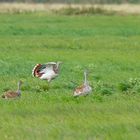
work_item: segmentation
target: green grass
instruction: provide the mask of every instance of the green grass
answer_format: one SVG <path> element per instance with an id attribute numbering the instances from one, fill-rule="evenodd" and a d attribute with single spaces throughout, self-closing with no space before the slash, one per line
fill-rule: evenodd
<path id="1" fill-rule="evenodd" d="M 48 15 L 44 13 L 24 13 L 22 14 L 0 14 L 0 92 L 2 96 L 4 90 L 11 89 L 16 89 L 17 82 L 20 78 L 24 83 L 22 89 L 22 96 L 20 99 L 12 100 L 6 100 L 0 99 L 0 138 L 3 140 L 29 140 L 42 139 L 40 140 L 53 139 L 67 140 L 76 139 L 83 140 L 88 139 L 111 140 L 140 139 L 140 96 L 139 91 L 124 94 L 123 88 L 122 86 L 133 85 L 129 78 L 140 78 L 140 38 L 140 16 L 107 16 L 103 15 L 85 16 Z M 63 61 L 59 77 L 52 81 L 50 88 L 47 90 L 48 86 L 46 81 L 42 81 L 36 78 L 33 78 L 31 74 L 32 69 L 36 63 L 44 63 L 50 61 Z M 75 86 L 71 81 L 81 84 L 83 79 L 83 71 L 85 68 L 89 69 L 90 73 L 88 78 L 94 89 L 93 93 L 90 96 L 77 98 L 72 97 L 73 90 Z M 121 89 L 118 87 L 121 83 Z M 140 85 L 136 84 L 138 89 Z"/>

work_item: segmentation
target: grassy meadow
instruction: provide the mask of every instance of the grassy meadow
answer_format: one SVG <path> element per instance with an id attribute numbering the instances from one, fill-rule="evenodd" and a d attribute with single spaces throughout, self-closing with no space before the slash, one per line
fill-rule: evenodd
<path id="1" fill-rule="evenodd" d="M 133 140 L 140 139 L 140 53 L 140 16 L 135 16 L 129 15 L 125 16 L 117 15 L 91 15 L 87 16 L 83 15 L 71 15 L 69 16 L 57 14 L 48 14 L 44 12 L 37 12 L 33 13 L 9 14 L 11 13 L 0 14 L 0 95 L 7 90 L 16 90 L 18 80 L 20 79 L 24 82 L 22 88 L 22 95 L 20 99 L 10 100 L 0 99 L 0 139 L 5 140 L 61 140 L 123 140 L 128 139 Z M 36 63 L 45 63 L 49 61 L 63 61 L 61 68 L 60 74 L 51 84 L 49 88 L 46 80 L 42 81 L 37 78 L 31 77 L 32 69 Z M 75 87 L 83 82 L 83 72 L 85 68 L 90 71 L 88 79 L 94 90 L 91 95 L 85 97 L 73 98 L 72 94 Z"/>

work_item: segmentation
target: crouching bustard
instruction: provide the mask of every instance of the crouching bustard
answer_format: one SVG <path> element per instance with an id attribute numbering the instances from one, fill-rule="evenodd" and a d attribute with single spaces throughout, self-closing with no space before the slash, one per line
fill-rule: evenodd
<path id="1" fill-rule="evenodd" d="M 21 92 L 20 88 L 22 83 L 22 81 L 19 81 L 18 83 L 18 87 L 17 91 L 8 91 L 3 94 L 2 97 L 3 98 L 7 99 L 20 97 L 21 96 Z"/>
<path id="2" fill-rule="evenodd" d="M 83 94 L 83 96 L 88 94 L 91 93 L 92 89 L 91 85 L 90 87 L 88 80 L 87 82 L 87 70 L 85 70 L 84 73 L 84 84 L 83 84 L 75 89 L 74 92 L 73 96 L 75 97 L 78 96 L 82 96 Z"/>
<path id="3" fill-rule="evenodd" d="M 45 64 L 38 64 L 33 68 L 32 73 L 33 76 L 36 77 L 40 78 L 42 80 L 47 80 L 49 82 L 53 79 L 59 75 L 59 65 L 63 62 L 49 62 Z"/>

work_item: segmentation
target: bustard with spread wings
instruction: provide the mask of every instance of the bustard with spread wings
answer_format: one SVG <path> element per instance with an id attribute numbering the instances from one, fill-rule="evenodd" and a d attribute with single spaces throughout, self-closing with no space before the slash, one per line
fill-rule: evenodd
<path id="1" fill-rule="evenodd" d="M 47 80 L 49 82 L 53 79 L 57 77 L 59 74 L 59 68 L 61 67 L 59 67 L 62 62 L 49 62 L 45 64 L 36 64 L 32 71 L 32 75 L 35 77 L 37 77 L 41 79 L 42 80 Z"/>

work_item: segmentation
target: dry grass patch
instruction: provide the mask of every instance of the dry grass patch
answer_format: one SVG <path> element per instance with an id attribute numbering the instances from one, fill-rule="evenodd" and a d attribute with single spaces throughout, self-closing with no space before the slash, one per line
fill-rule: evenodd
<path id="1" fill-rule="evenodd" d="M 124 13 L 136 14 L 140 14 L 140 5 L 127 4 L 115 5 L 107 5 L 109 4 L 102 5 L 98 5 L 84 4 L 46 4 L 35 4 L 19 3 L 1 3 L 0 6 L 0 13 L 8 13 L 6 12 L 14 13 L 19 12 L 17 13 L 28 12 L 33 12 L 40 11 L 51 12 L 55 10 L 55 11 L 67 9 L 69 10 L 70 8 L 71 10 L 80 9 L 77 11 L 93 11 L 93 9 L 100 13 L 102 11 L 112 12 L 112 11 Z"/>

